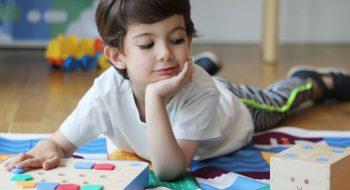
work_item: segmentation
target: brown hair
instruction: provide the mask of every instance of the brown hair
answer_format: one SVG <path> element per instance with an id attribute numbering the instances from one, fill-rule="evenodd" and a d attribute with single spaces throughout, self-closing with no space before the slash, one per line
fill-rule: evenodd
<path id="1" fill-rule="evenodd" d="M 123 40 L 127 32 L 127 25 L 134 23 L 144 23 L 151 24 L 162 20 L 176 14 L 182 15 L 184 18 L 186 32 L 188 36 L 196 37 L 196 31 L 190 15 L 190 9 L 191 9 L 189 0 L 100 0 L 96 12 L 95 19 L 99 33 L 105 45 L 119 48 L 123 53 Z M 122 76 L 128 79 L 127 73 L 125 69 L 123 70 L 117 69 Z"/>

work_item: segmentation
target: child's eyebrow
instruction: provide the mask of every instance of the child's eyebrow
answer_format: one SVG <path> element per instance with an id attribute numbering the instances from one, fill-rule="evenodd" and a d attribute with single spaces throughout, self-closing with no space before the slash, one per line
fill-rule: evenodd
<path id="1" fill-rule="evenodd" d="M 138 34 L 132 37 L 132 39 L 135 39 L 143 36 L 154 35 L 152 33 L 146 32 L 144 33 Z M 176 27 L 168 32 L 168 34 L 170 34 L 178 30 L 181 30 L 186 31 L 184 27 L 180 26 Z"/>
<path id="2" fill-rule="evenodd" d="M 170 34 L 178 30 L 181 30 L 186 31 L 184 27 L 180 26 L 176 27 L 169 32 L 169 34 Z"/>

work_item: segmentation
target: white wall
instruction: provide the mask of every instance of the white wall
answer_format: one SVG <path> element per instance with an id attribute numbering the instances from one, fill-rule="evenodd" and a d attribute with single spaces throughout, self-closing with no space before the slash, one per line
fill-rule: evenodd
<path id="1" fill-rule="evenodd" d="M 316 44 L 331 43 L 350 44 L 350 0 L 280 0 L 280 15 L 279 19 L 280 39 L 281 43 L 312 43 Z M 201 37 L 193 42 L 197 43 L 260 43 L 261 39 L 263 8 L 263 0 L 191 0 L 192 8 L 192 18 Z"/>

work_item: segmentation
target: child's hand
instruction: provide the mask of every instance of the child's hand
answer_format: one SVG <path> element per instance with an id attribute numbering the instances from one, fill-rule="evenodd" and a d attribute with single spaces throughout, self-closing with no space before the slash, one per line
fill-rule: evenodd
<path id="1" fill-rule="evenodd" d="M 152 83 L 147 86 L 146 93 L 146 97 L 148 93 L 158 96 L 167 102 L 190 80 L 192 76 L 192 60 L 190 59 L 184 63 L 184 67 L 178 75 L 168 79 L 162 80 L 158 82 Z"/>
<path id="2" fill-rule="evenodd" d="M 57 144 L 51 140 L 43 140 L 38 143 L 34 148 L 26 153 L 21 153 L 14 157 L 9 159 L 4 165 L 6 170 L 9 171 L 13 168 L 15 167 L 20 168 L 42 168 L 46 170 L 54 168 L 59 164 L 60 160 L 63 156 L 63 155 Z"/>

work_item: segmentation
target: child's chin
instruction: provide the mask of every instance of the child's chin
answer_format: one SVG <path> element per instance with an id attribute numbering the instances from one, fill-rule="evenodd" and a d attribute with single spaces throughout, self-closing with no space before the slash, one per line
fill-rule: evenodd
<path id="1" fill-rule="evenodd" d="M 162 75 L 159 77 L 159 81 L 169 79 L 177 75 L 172 74 L 170 75 Z"/>

